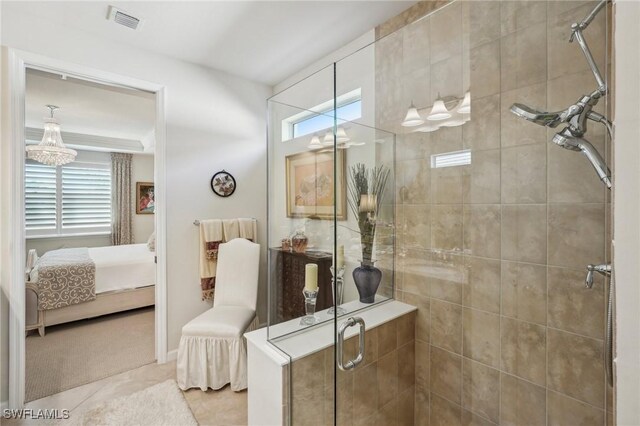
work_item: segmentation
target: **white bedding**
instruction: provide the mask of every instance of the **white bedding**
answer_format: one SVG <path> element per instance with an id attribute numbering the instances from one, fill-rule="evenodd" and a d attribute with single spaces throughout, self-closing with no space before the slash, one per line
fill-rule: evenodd
<path id="1" fill-rule="evenodd" d="M 155 273 L 154 252 L 149 251 L 146 243 L 138 244 L 90 248 L 88 253 L 96 265 L 96 294 L 118 290 L 138 288 L 155 284 Z"/>

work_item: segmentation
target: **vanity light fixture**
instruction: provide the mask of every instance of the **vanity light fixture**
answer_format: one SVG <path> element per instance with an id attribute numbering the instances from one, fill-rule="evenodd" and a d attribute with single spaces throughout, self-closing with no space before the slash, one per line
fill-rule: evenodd
<path id="1" fill-rule="evenodd" d="M 344 128 L 338 126 L 336 133 L 337 138 L 337 142 L 343 144 L 351 140 L 350 139 L 347 134 Z M 330 146 L 334 144 L 334 137 L 333 132 L 330 130 L 326 132 L 323 141 L 323 146 Z"/>
<path id="2" fill-rule="evenodd" d="M 60 125 L 54 117 L 54 111 L 60 108 L 54 105 L 46 105 L 50 110 L 50 117 L 45 118 L 44 133 L 41 141 L 38 145 L 26 147 L 27 157 L 40 163 L 52 166 L 60 166 L 74 161 L 77 155 L 76 151 L 65 146 L 62 139 L 60 129 Z"/>
<path id="3" fill-rule="evenodd" d="M 438 96 L 428 116 L 427 115 L 427 120 L 434 121 L 438 121 L 447 119 L 451 117 L 451 115 L 447 109 L 439 93 L 438 92 Z"/>
<path id="4" fill-rule="evenodd" d="M 412 102 L 401 125 L 405 127 L 412 127 L 424 124 L 424 120 L 423 120 L 414 104 Z"/>
<path id="5" fill-rule="evenodd" d="M 467 91 L 465 94 L 463 99 L 458 106 L 456 110 L 458 113 L 463 114 L 469 114 L 471 109 L 471 104 L 470 91 Z"/>
<path id="6" fill-rule="evenodd" d="M 308 148 L 313 150 L 322 148 L 323 146 L 318 136 L 316 135 L 314 135 L 311 140 L 309 146 L 308 144 Z"/>

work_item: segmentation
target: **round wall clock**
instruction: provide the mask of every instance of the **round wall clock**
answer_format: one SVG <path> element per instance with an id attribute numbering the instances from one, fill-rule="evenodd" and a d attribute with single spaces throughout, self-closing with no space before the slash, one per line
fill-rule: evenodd
<path id="1" fill-rule="evenodd" d="M 223 197 L 227 197 L 231 196 L 234 192 L 236 188 L 236 182 L 234 177 L 229 173 L 223 170 L 214 174 L 211 180 L 211 187 L 214 193 L 219 196 Z"/>

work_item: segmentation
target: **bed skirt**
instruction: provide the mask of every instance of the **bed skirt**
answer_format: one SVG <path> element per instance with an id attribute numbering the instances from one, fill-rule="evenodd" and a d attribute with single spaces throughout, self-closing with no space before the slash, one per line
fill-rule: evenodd
<path id="1" fill-rule="evenodd" d="M 179 344 L 177 364 L 177 380 L 179 387 L 183 390 L 191 388 L 200 388 L 203 392 L 209 388 L 217 390 L 229 383 L 232 390 L 237 392 L 247 388 L 247 358 L 246 339 L 242 335 L 236 338 L 223 338 L 199 336 L 182 336 Z M 258 321 L 257 315 L 244 333 L 257 329 Z"/>

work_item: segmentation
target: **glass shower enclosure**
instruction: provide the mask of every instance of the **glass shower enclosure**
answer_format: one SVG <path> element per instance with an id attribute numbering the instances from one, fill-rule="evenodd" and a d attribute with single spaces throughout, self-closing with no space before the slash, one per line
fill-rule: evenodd
<path id="1" fill-rule="evenodd" d="M 612 387 L 606 381 L 604 362 L 608 279 L 597 275 L 591 290 L 584 286 L 586 265 L 606 263 L 610 258 L 610 196 L 585 157 L 550 143 L 556 131 L 519 118 L 509 110 L 517 102 L 545 111 L 561 111 L 596 88 L 596 81 L 577 43 L 568 43 L 572 24 L 589 15 L 596 3 L 588 1 L 456 1 L 414 6 L 412 13 L 378 26 L 370 44 L 275 95 L 268 101 L 269 277 L 268 341 L 290 358 L 284 419 L 290 424 L 605 424 L 614 418 Z M 337 349 L 341 328 L 351 318 L 395 300 L 417 307 L 411 343 L 390 358 L 373 353 L 380 337 L 366 328 L 364 362 L 346 372 L 338 367 L 358 358 L 359 341 L 353 338 Z M 610 70 L 610 11 L 606 7 L 583 32 L 599 70 Z M 603 125 L 591 124 L 585 136 L 610 164 L 611 142 Z M 606 96 L 593 110 L 610 117 Z M 314 350 L 302 360 L 300 347 L 294 341 Z M 399 374 L 389 376 L 389 364 Z"/>

